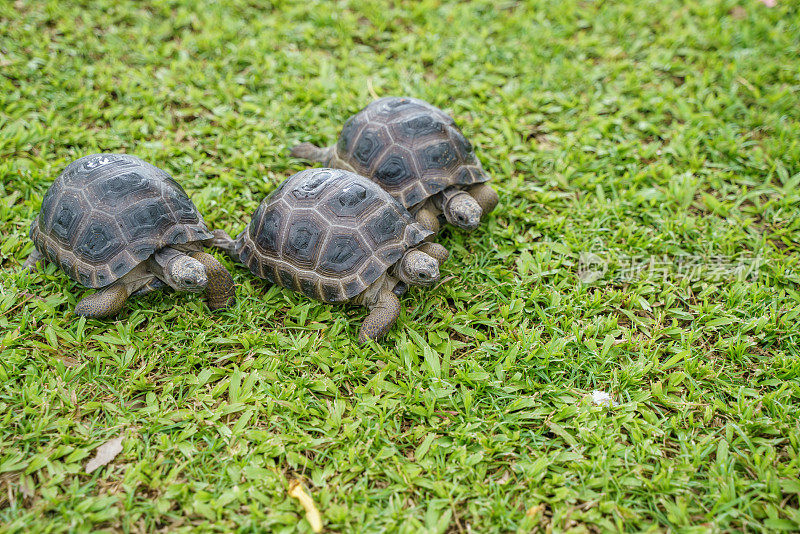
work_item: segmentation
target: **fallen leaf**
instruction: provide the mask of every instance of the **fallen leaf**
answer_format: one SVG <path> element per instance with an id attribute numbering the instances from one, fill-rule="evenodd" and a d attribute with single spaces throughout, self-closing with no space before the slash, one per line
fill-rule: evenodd
<path id="1" fill-rule="evenodd" d="M 118 437 L 110 440 L 98 447 L 94 458 L 91 459 L 86 465 L 86 472 L 91 473 L 101 467 L 106 465 L 112 461 L 123 449 L 122 444 L 123 436 Z"/>
<path id="2" fill-rule="evenodd" d="M 525 515 L 530 518 L 534 518 L 539 515 L 543 512 L 545 508 L 545 504 L 539 504 L 531 507 L 527 510 Z"/>
<path id="3" fill-rule="evenodd" d="M 314 503 L 312 498 L 305 492 L 299 480 L 293 480 L 289 486 L 288 494 L 289 496 L 298 500 L 305 510 L 307 520 L 312 528 L 313 532 L 318 533 L 322 531 L 322 521 L 321 516 Z"/>
<path id="4" fill-rule="evenodd" d="M 53 357 L 62 361 L 65 366 L 70 368 L 75 367 L 80 365 L 80 361 L 68 355 L 62 354 L 58 354 Z"/>
<path id="5" fill-rule="evenodd" d="M 741 20 L 747 17 L 747 11 L 741 6 L 735 6 L 731 9 L 730 14 L 733 18 Z"/>

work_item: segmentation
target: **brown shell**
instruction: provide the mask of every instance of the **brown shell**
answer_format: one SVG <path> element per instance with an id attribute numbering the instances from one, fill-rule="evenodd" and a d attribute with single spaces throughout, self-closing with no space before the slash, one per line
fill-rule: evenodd
<path id="1" fill-rule="evenodd" d="M 248 266 L 253 274 L 321 301 L 333 303 L 350 300 L 364 291 L 402 257 L 405 251 L 421 243 L 431 232 L 419 225 L 404 208 L 374 182 L 348 171 L 323 168 L 315 168 L 299 172 L 286 180 L 259 205 L 246 229 L 237 237 L 235 250 L 241 261 Z"/>
<path id="2" fill-rule="evenodd" d="M 66 167 L 49 188 L 43 200 L 41 211 L 31 226 L 30 236 L 37 250 L 49 260 L 62 268 L 69 277 L 85 286 L 96 288 L 107 286 L 125 275 L 157 250 L 166 246 L 199 242 L 213 237 L 195 206 L 178 183 L 166 172 L 133 156 L 122 154 L 95 154 L 78 159 Z"/>
<path id="3" fill-rule="evenodd" d="M 407 97 L 385 97 L 372 102 L 345 123 L 330 158 L 328 166 L 348 169 L 365 176 L 378 183 L 405 207 L 410 209 L 450 186 L 468 186 L 490 180 L 475 155 L 471 144 L 464 136 L 451 117 L 439 109 L 423 101 Z"/>

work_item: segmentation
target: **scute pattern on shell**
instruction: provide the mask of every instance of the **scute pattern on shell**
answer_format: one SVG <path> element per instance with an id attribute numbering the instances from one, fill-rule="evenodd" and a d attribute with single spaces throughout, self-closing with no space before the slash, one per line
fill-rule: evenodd
<path id="1" fill-rule="evenodd" d="M 98 288 L 107 286 L 125 275 L 157 250 L 165 246 L 183 244 L 205 240 L 212 237 L 201 216 L 183 189 L 168 173 L 136 157 L 124 154 L 95 154 L 80 158 L 68 165 L 52 184 L 43 199 L 41 211 L 31 227 L 30 236 L 39 252 L 62 268 L 70 278 L 88 287 Z"/>
<path id="2" fill-rule="evenodd" d="M 236 239 L 236 252 L 252 273 L 273 283 L 301 292 L 310 297 L 332 303 L 347 301 L 360 294 L 402 257 L 406 250 L 419 244 L 431 233 L 416 222 L 406 210 L 376 184 L 361 176 L 344 170 L 317 168 L 302 171 L 290 177 L 259 205 L 247 227 Z"/>
<path id="3" fill-rule="evenodd" d="M 439 109 L 421 100 L 405 97 L 385 97 L 372 102 L 346 122 L 328 163 L 331 167 L 347 169 L 368 177 L 378 183 L 409 210 L 449 186 L 467 186 L 488 181 L 488 177 L 474 153 L 472 146 L 449 116 Z"/>

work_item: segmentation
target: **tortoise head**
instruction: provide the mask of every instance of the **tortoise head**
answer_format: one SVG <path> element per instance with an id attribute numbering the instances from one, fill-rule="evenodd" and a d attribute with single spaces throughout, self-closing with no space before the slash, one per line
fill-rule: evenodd
<path id="1" fill-rule="evenodd" d="M 417 249 L 411 249 L 406 252 L 400 261 L 398 267 L 397 274 L 400 279 L 407 284 L 427 287 L 431 286 L 439 281 L 440 275 L 438 262 L 431 256 Z"/>
<path id="2" fill-rule="evenodd" d="M 208 282 L 208 279 L 205 267 L 201 262 L 187 255 L 180 255 L 170 261 L 164 273 L 167 283 L 174 289 L 178 291 L 201 292 L 205 289 Z"/>
<path id="3" fill-rule="evenodd" d="M 472 196 L 465 192 L 461 192 L 449 198 L 443 208 L 443 212 L 448 222 L 453 225 L 462 229 L 470 231 L 474 229 L 479 225 L 482 214 L 482 208 Z"/>

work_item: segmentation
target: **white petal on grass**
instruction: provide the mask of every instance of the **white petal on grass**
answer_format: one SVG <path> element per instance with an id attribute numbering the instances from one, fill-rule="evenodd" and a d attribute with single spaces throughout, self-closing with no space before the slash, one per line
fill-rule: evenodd
<path id="1" fill-rule="evenodd" d="M 110 440 L 100 446 L 96 451 L 95 457 L 90 460 L 86 465 L 86 472 L 91 473 L 99 468 L 108 464 L 123 450 L 122 444 L 123 436 L 118 437 Z"/>
<path id="2" fill-rule="evenodd" d="M 604 391 L 598 390 L 594 390 L 591 394 L 593 404 L 600 406 L 613 406 L 617 405 L 612 396 L 608 393 Z"/>

